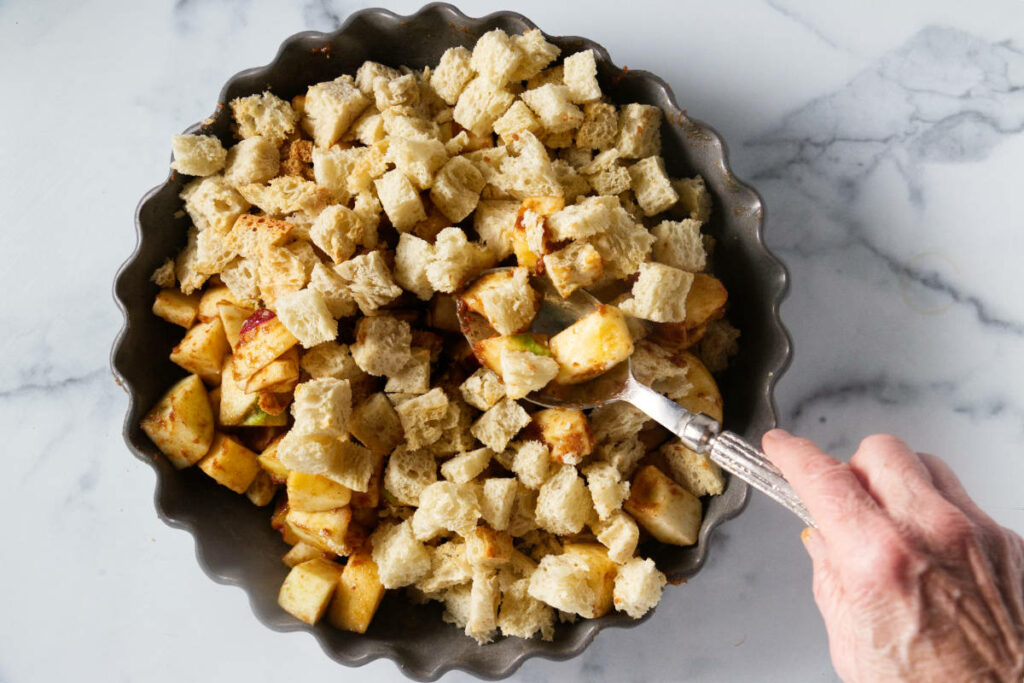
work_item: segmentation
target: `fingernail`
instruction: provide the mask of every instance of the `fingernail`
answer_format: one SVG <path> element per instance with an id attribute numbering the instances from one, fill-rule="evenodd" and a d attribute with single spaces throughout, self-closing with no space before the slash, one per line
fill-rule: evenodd
<path id="1" fill-rule="evenodd" d="M 783 441 L 792 438 L 792 435 L 786 430 L 780 428 L 776 428 L 767 432 L 764 436 L 764 440 L 775 441 Z"/>
<path id="2" fill-rule="evenodd" d="M 809 544 L 812 531 L 812 527 L 805 527 L 801 532 L 800 537 L 805 546 Z"/>

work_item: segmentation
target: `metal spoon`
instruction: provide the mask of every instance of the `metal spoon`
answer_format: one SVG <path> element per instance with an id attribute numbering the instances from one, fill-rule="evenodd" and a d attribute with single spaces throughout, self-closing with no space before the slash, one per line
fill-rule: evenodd
<path id="1" fill-rule="evenodd" d="M 530 393 L 525 399 L 542 406 L 588 409 L 616 401 L 625 401 L 642 411 L 679 437 L 683 444 L 700 454 L 706 453 L 720 467 L 743 480 L 789 509 L 810 526 L 816 526 L 807 509 L 779 470 L 761 452 L 735 433 L 723 430 L 715 420 L 704 414 L 692 412 L 638 381 L 633 374 L 631 360 L 627 359 L 599 377 L 581 384 L 569 385 L 550 384 L 542 390 Z M 540 308 L 531 325 L 530 332 L 551 335 L 556 334 L 595 309 L 601 302 L 584 289 L 577 289 L 570 297 L 563 299 L 546 278 L 535 278 L 532 284 L 541 294 Z M 463 333 L 471 344 L 493 335 L 493 331 L 480 316 L 459 305 L 458 316 Z M 507 270 L 511 268 L 495 268 L 482 274 Z"/>

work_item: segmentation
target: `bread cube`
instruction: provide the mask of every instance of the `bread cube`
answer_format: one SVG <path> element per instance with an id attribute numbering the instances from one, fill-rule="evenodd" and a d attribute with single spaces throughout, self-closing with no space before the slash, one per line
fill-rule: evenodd
<path id="1" fill-rule="evenodd" d="M 431 555 L 431 569 L 429 573 L 417 582 L 416 587 L 427 594 L 434 594 L 452 587 L 468 583 L 472 578 L 472 569 L 466 559 L 465 548 L 465 543 L 460 540 L 451 540 L 440 544 L 435 547 L 427 547 Z"/>
<path id="2" fill-rule="evenodd" d="M 583 109 L 584 119 L 576 135 L 576 146 L 580 148 L 606 150 L 613 148 L 618 140 L 619 136 L 619 115 L 614 105 L 600 102 L 592 102 L 584 105 Z"/>
<path id="3" fill-rule="evenodd" d="M 333 318 L 324 298 L 318 291 L 309 288 L 286 294 L 278 298 L 275 305 L 278 316 L 285 328 L 295 336 L 303 347 L 308 349 L 323 343 L 334 341 L 338 333 L 337 321 Z"/>
<path id="4" fill-rule="evenodd" d="M 652 216 L 667 210 L 678 201 L 678 195 L 672 185 L 665 171 L 664 162 L 659 156 L 650 156 L 637 162 L 628 168 L 637 202 L 646 216 Z"/>
<path id="5" fill-rule="evenodd" d="M 494 260 L 490 252 L 485 246 L 475 243 L 469 242 L 464 232 L 457 227 L 449 227 L 441 231 L 437 236 L 433 249 L 433 256 L 427 266 L 426 275 L 431 287 L 436 291 L 450 293 L 460 288 L 477 273 L 493 265 Z"/>
<path id="6" fill-rule="evenodd" d="M 174 288 L 167 288 L 160 291 L 155 298 L 152 308 L 154 314 L 170 323 L 189 329 L 195 321 L 199 310 L 199 298 L 196 294 L 186 295 Z"/>
<path id="7" fill-rule="evenodd" d="M 423 220 L 426 216 L 423 204 L 416 189 L 408 177 L 399 168 L 386 172 L 374 182 L 378 196 L 389 219 L 397 230 L 406 231 L 419 221 Z"/>
<path id="8" fill-rule="evenodd" d="M 645 263 L 640 265 L 640 274 L 633 286 L 631 298 L 621 302 L 619 306 L 622 311 L 632 316 L 658 322 L 683 322 L 686 318 L 686 297 L 694 278 L 692 273 L 658 263 Z"/>
<path id="9" fill-rule="evenodd" d="M 543 529 L 555 534 L 563 535 L 579 533 L 592 513 L 593 507 L 590 495 L 582 478 L 578 476 L 576 469 L 573 465 L 562 465 L 552 468 L 552 473 L 544 484 L 540 487 L 535 514 L 538 525 Z"/>
<path id="10" fill-rule="evenodd" d="M 539 489 L 548 479 L 552 464 L 550 452 L 547 446 L 542 442 L 531 440 L 512 445 L 514 456 L 510 470 L 515 473 L 523 484 L 532 489 Z"/>
<path id="11" fill-rule="evenodd" d="M 284 610 L 307 624 L 316 624 L 326 611 L 337 586 L 342 570 L 342 566 L 321 558 L 314 558 L 292 568 L 281 587 L 277 602 Z"/>
<path id="12" fill-rule="evenodd" d="M 214 318 L 208 322 L 195 325 L 188 330 L 182 340 L 171 352 L 170 360 L 190 372 L 199 375 L 208 385 L 217 386 L 220 382 L 220 375 L 223 356 L 229 352 L 229 348 L 220 319 Z"/>
<path id="13" fill-rule="evenodd" d="M 691 219 L 680 221 L 663 221 L 651 230 L 656 239 L 653 249 L 653 258 L 663 264 L 694 273 L 703 270 L 706 264 L 706 255 L 700 231 L 700 222 Z"/>
<path id="14" fill-rule="evenodd" d="M 559 364 L 548 353 L 540 354 L 529 351 L 518 350 L 505 346 L 500 351 L 501 376 L 507 396 L 511 399 L 523 398 L 533 391 L 541 390 L 559 374 Z"/>
<path id="15" fill-rule="evenodd" d="M 460 94 L 453 113 L 454 121 L 475 135 L 484 135 L 490 132 L 494 123 L 514 102 L 515 96 L 501 86 L 483 76 L 478 76 L 467 84 Z"/>
<path id="16" fill-rule="evenodd" d="M 377 376 L 394 374 L 400 371 L 411 357 L 411 329 L 408 323 L 386 315 L 360 319 L 356 329 L 356 342 L 349 347 L 355 363 L 367 373 Z"/>
<path id="17" fill-rule="evenodd" d="M 563 85 L 547 84 L 532 90 L 527 90 L 521 95 L 522 99 L 536 115 L 547 134 L 556 134 L 573 130 L 580 127 L 584 120 L 584 115 L 581 109 L 572 103 L 570 87 Z"/>
<path id="18" fill-rule="evenodd" d="M 500 600 L 500 592 L 498 583 L 497 572 L 483 568 L 474 568 L 470 599 L 469 612 L 465 629 L 466 634 L 474 638 L 478 644 L 484 644 L 491 641 L 497 628 L 497 613 Z"/>
<path id="19" fill-rule="evenodd" d="M 599 442 L 618 442 L 638 435 L 651 420 L 644 412 L 625 402 L 612 402 L 594 409 L 590 415 L 590 422 L 593 427 L 594 439 Z"/>
<path id="20" fill-rule="evenodd" d="M 330 377 L 349 380 L 353 384 L 366 376 L 353 359 L 347 345 L 330 342 L 317 346 L 303 353 L 301 357 L 300 364 L 303 370 L 315 379 Z"/>
<path id="21" fill-rule="evenodd" d="M 500 172 L 489 180 L 499 188 L 513 197 L 520 199 L 531 197 L 561 196 L 562 188 L 555 173 L 546 148 L 542 142 L 533 133 L 522 130 L 508 146 L 515 156 L 505 156 L 500 163 Z"/>
<path id="22" fill-rule="evenodd" d="M 369 451 L 351 442 L 341 441 L 336 437 L 302 434 L 293 429 L 288 432 L 278 444 L 276 454 L 282 465 L 290 470 L 322 475 L 346 487 L 356 491 L 366 491 L 375 466 L 375 459 Z"/>
<path id="23" fill-rule="evenodd" d="M 540 295 L 529 285 L 529 274 L 526 268 L 518 267 L 487 274 L 477 279 L 459 298 L 468 309 L 483 316 L 494 329 L 503 335 L 512 335 L 527 329 L 539 309 Z"/>
<path id="24" fill-rule="evenodd" d="M 506 144 L 515 138 L 515 136 L 524 131 L 528 131 L 535 135 L 541 134 L 543 130 L 541 122 L 534 114 L 528 105 L 523 100 L 516 100 L 503 115 L 493 123 L 494 132 L 499 135 Z"/>
<path id="25" fill-rule="evenodd" d="M 533 421 L 539 429 L 541 438 L 550 450 L 550 459 L 555 463 L 576 465 L 593 451 L 594 439 L 586 416 L 581 410 L 565 408 L 548 408 L 533 414 Z"/>
<path id="26" fill-rule="evenodd" d="M 415 506 L 419 504 L 420 495 L 426 487 L 437 481 L 437 465 L 433 455 L 426 451 L 414 450 L 401 446 L 395 449 L 389 458 L 384 477 L 384 488 L 398 504 Z"/>
<path id="27" fill-rule="evenodd" d="M 394 393 L 423 394 L 430 390 L 430 353 L 428 349 L 412 348 L 410 358 L 400 371 L 389 376 L 385 388 L 385 392 Z"/>
<path id="28" fill-rule="evenodd" d="M 175 383 L 140 422 L 141 429 L 178 470 L 198 462 L 209 451 L 214 439 L 214 419 L 207 393 L 199 377 L 193 374 Z"/>
<path id="29" fill-rule="evenodd" d="M 427 277 L 427 267 L 433 257 L 434 249 L 430 243 L 410 233 L 402 233 L 399 237 L 395 258 L 394 279 L 403 288 L 416 294 L 421 300 L 426 301 L 433 297 L 434 290 Z"/>
<path id="30" fill-rule="evenodd" d="M 600 280 L 604 272 L 603 261 L 598 251 L 587 242 L 576 241 L 561 249 L 547 254 L 543 257 L 545 271 L 561 297 L 568 298 L 577 289 L 587 287 Z"/>
<path id="31" fill-rule="evenodd" d="M 171 165 L 172 169 L 182 174 L 196 176 L 208 176 L 218 172 L 224 167 L 227 153 L 217 137 L 209 135 L 175 135 L 172 139 L 172 147 L 174 159 Z"/>
<path id="32" fill-rule="evenodd" d="M 433 184 L 435 175 L 448 160 L 448 155 L 442 142 L 433 139 L 427 140 L 392 137 L 387 152 L 388 158 L 408 179 L 416 189 L 421 190 L 429 189 Z"/>
<path id="33" fill-rule="evenodd" d="M 289 135 L 295 131 L 298 116 L 289 103 L 269 92 L 233 99 L 229 104 L 236 124 L 237 134 L 244 139 L 259 135 L 278 145 Z"/>
<path id="34" fill-rule="evenodd" d="M 589 193 L 592 188 L 587 178 L 583 176 L 573 167 L 566 161 L 562 159 L 556 159 L 552 161 L 552 167 L 562 189 L 563 196 L 569 198 L 580 198 Z"/>
<path id="35" fill-rule="evenodd" d="M 268 181 L 278 174 L 280 163 L 280 157 L 277 146 L 274 142 L 257 135 L 245 139 L 230 148 L 227 153 L 223 179 L 231 185 L 237 187 L 253 183 L 262 183 Z"/>
<path id="36" fill-rule="evenodd" d="M 593 50 L 585 50 L 566 57 L 564 61 L 564 69 L 563 80 L 569 90 L 570 100 L 575 103 L 581 104 L 595 101 L 601 99 L 602 93 L 596 77 L 597 69 L 595 57 Z"/>
<path id="37" fill-rule="evenodd" d="M 512 253 L 512 234 L 515 228 L 520 202 L 512 200 L 481 200 L 477 206 L 474 216 L 474 230 L 487 245 L 496 259 L 500 261 Z"/>
<path id="38" fill-rule="evenodd" d="M 614 510 L 606 520 L 596 521 L 591 521 L 590 525 L 598 541 L 608 549 L 608 557 L 613 561 L 620 564 L 627 562 L 634 555 L 639 539 L 639 529 L 632 517 L 620 510 Z"/>
<path id="39" fill-rule="evenodd" d="M 222 280 L 236 298 L 242 300 L 255 300 L 259 298 L 259 290 L 257 270 L 258 266 L 253 260 L 246 258 L 236 258 L 221 270 L 220 275 Z"/>
<path id="40" fill-rule="evenodd" d="M 295 418 L 295 424 L 291 430 L 297 434 L 316 436 L 341 437 L 348 434 L 348 425 L 351 413 L 351 389 L 349 381 L 330 378 L 310 379 L 296 386 L 292 412 Z"/>
<path id="41" fill-rule="evenodd" d="M 350 507 L 343 507 L 330 510 L 311 512 L 296 510 L 289 505 L 285 518 L 285 525 L 296 538 L 323 551 L 343 556 L 351 552 L 347 538 L 352 515 Z"/>
<path id="42" fill-rule="evenodd" d="M 218 230 L 211 229 L 199 232 L 196 239 L 196 259 L 194 265 L 195 269 L 204 275 L 212 275 L 218 273 L 230 263 L 237 255 L 230 249 L 227 236 Z"/>
<path id="43" fill-rule="evenodd" d="M 374 61 L 366 60 L 358 69 L 355 76 L 355 84 L 364 95 L 373 96 L 375 90 L 375 86 L 381 81 L 387 82 L 402 76 L 402 72 L 399 70 Z"/>
<path id="44" fill-rule="evenodd" d="M 264 184 L 255 183 L 239 186 L 238 190 L 245 199 L 271 216 L 279 217 L 300 212 L 315 215 L 325 207 L 331 198 L 330 192 L 313 182 L 298 176 L 279 176 Z"/>
<path id="45" fill-rule="evenodd" d="M 698 356 L 710 372 L 719 372 L 726 369 L 730 357 L 736 355 L 740 349 L 737 342 L 741 332 L 726 320 L 715 320 L 708 323 L 706 331 L 697 348 Z"/>
<path id="46" fill-rule="evenodd" d="M 456 156 L 447 161 L 434 177 L 430 192 L 430 199 L 446 218 L 454 223 L 460 222 L 472 213 L 476 207 L 485 184 L 484 176 L 473 163 L 464 157 Z"/>
<path id="47" fill-rule="evenodd" d="M 411 449 L 417 449 L 424 448 L 433 444 L 444 434 L 444 421 L 448 414 L 449 402 L 445 392 L 438 386 L 428 392 L 416 397 L 404 401 L 396 407 L 405 435 L 407 446 Z"/>
<path id="48" fill-rule="evenodd" d="M 529 595 L 529 578 L 523 578 L 502 589 L 502 598 L 497 623 L 502 635 L 523 638 L 531 638 L 539 631 L 544 640 L 552 640 L 554 635 L 555 612 L 552 608 Z"/>
<path id="49" fill-rule="evenodd" d="M 499 86 L 503 85 L 509 82 L 522 57 L 522 53 L 514 45 L 512 41 L 506 33 L 500 29 L 495 29 L 486 33 L 478 39 L 473 49 L 470 61 L 470 67 L 478 74 L 489 82 Z"/>
<path id="50" fill-rule="evenodd" d="M 538 525 L 535 514 L 538 495 L 538 491 L 529 488 L 518 481 L 515 500 L 506 530 L 514 537 L 520 538 L 537 529 Z"/>
<path id="51" fill-rule="evenodd" d="M 315 220 L 310 231 L 311 241 L 332 259 L 336 263 L 341 263 L 353 255 L 357 244 L 363 241 L 364 226 L 358 215 L 352 210 L 340 205 L 332 205 L 323 210 Z"/>
<path id="52" fill-rule="evenodd" d="M 307 290 L 313 292 L 321 298 L 332 321 L 339 318 L 354 316 L 358 310 L 358 306 L 350 291 L 349 283 L 339 275 L 335 269 L 323 263 L 318 263 L 313 267 Z"/>
<path id="53" fill-rule="evenodd" d="M 398 415 L 383 393 L 375 393 L 361 403 L 353 410 L 349 425 L 351 434 L 373 452 L 383 455 L 392 452 L 405 438 Z"/>
<path id="54" fill-rule="evenodd" d="M 619 568 L 614 584 L 614 604 L 616 609 L 625 612 L 634 619 L 638 619 L 659 603 L 662 591 L 667 582 L 666 578 L 656 567 L 652 559 L 634 558 Z"/>
<path id="55" fill-rule="evenodd" d="M 328 190 L 333 200 L 340 203 L 347 203 L 351 198 L 352 194 L 349 189 L 348 179 L 362 157 L 368 151 L 366 147 L 342 148 L 336 145 L 326 149 L 314 148 L 312 152 L 312 158 L 314 177 L 316 183 Z"/>
<path id="56" fill-rule="evenodd" d="M 334 557 L 333 553 L 324 552 L 320 549 L 300 541 L 282 556 L 282 560 L 285 565 L 289 567 L 294 567 L 306 561 L 318 558 L 329 560 Z"/>
<path id="57" fill-rule="evenodd" d="M 442 55 L 437 67 L 431 72 L 430 84 L 436 93 L 449 105 L 455 105 L 463 89 L 474 78 L 474 71 L 471 62 L 472 54 L 465 48 L 460 46 L 447 49 Z"/>
<path id="58" fill-rule="evenodd" d="M 319 83 L 308 88 L 305 103 L 305 115 L 310 119 L 312 126 L 312 136 L 317 146 L 323 148 L 329 147 L 347 131 L 350 125 L 370 103 L 370 99 L 358 90 L 352 82 L 341 79 Z"/>
<path id="59" fill-rule="evenodd" d="M 629 482 L 620 480 L 620 474 L 614 466 L 606 462 L 599 461 L 592 463 L 583 469 L 594 506 L 600 520 L 605 521 L 609 520 L 613 514 L 621 508 L 623 503 L 629 496 Z"/>
<path id="60" fill-rule="evenodd" d="M 175 267 L 174 260 L 170 258 L 165 258 L 162 264 L 156 268 L 150 277 L 150 281 L 163 289 L 174 288 L 176 284 Z"/>
<path id="61" fill-rule="evenodd" d="M 498 401 L 506 395 L 500 377 L 492 371 L 486 368 L 480 368 L 462 383 L 459 388 L 464 400 L 474 407 L 482 411 L 488 410 Z"/>
<path id="62" fill-rule="evenodd" d="M 220 175 L 213 175 L 187 184 L 180 195 L 185 203 L 185 209 L 200 233 L 210 228 L 221 235 L 227 234 L 238 217 L 249 209 L 250 204 Z"/>
<path id="63" fill-rule="evenodd" d="M 550 241 L 557 242 L 568 240 L 580 240 L 605 233 L 610 228 L 615 212 L 619 207 L 619 200 L 614 197 L 589 197 L 576 204 L 567 207 L 549 216 L 545 222 Z"/>
<path id="64" fill-rule="evenodd" d="M 655 466 L 647 465 L 639 470 L 633 479 L 630 496 L 623 508 L 652 536 L 661 542 L 673 545 L 686 546 L 696 543 L 702 516 L 702 508 L 699 499 L 679 485 Z"/>
<path id="65" fill-rule="evenodd" d="M 615 580 L 619 568 L 608 556 L 607 551 L 603 546 L 593 543 L 564 543 L 563 555 L 580 559 L 585 565 L 587 569 L 587 580 L 593 591 L 594 599 L 586 612 L 576 612 L 586 618 L 597 618 L 605 615 L 612 609 Z"/>
<path id="66" fill-rule="evenodd" d="M 416 583 L 431 571 L 431 556 L 426 547 L 413 536 L 411 520 L 407 520 L 399 524 L 382 523 L 371 537 L 372 551 L 372 559 L 376 563 L 380 582 L 387 589 L 398 588 Z"/>
<path id="67" fill-rule="evenodd" d="M 410 73 L 390 78 L 378 78 L 374 80 L 372 93 L 376 108 L 382 111 L 395 107 L 414 107 L 419 104 L 420 92 L 416 76 Z"/>
<path id="68" fill-rule="evenodd" d="M 718 495 L 724 491 L 725 480 L 720 468 L 705 454 L 699 454 L 685 446 L 682 442 L 676 439 L 662 446 L 660 452 L 664 456 L 670 472 L 674 480 L 695 496 Z"/>
<path id="69" fill-rule="evenodd" d="M 328 621 L 336 628 L 357 633 L 365 633 L 369 626 L 385 594 L 385 589 L 379 578 L 377 566 L 369 553 L 361 552 L 352 554 L 348 559 L 341 573 L 334 595 L 327 612 Z"/>
<path id="70" fill-rule="evenodd" d="M 593 189 L 600 195 L 619 195 L 628 191 L 632 185 L 632 179 L 627 168 L 618 163 L 619 153 L 614 147 L 598 154 L 591 163 L 581 169 L 581 173 L 585 174 Z"/>
<path id="71" fill-rule="evenodd" d="M 239 494 L 244 494 L 261 469 L 256 454 L 231 437 L 217 433 L 207 454 L 198 464 L 199 468 L 220 484 Z"/>
<path id="72" fill-rule="evenodd" d="M 335 267 L 335 270 L 347 284 L 351 295 L 364 315 L 372 315 L 382 306 L 390 302 L 402 293 L 401 288 L 394 283 L 381 251 L 372 251 L 348 260 Z"/>
<path id="73" fill-rule="evenodd" d="M 472 487 L 467 485 L 458 485 L 449 481 L 437 481 L 426 486 L 419 495 L 419 504 L 411 520 L 414 535 L 418 540 L 427 541 L 446 531 L 451 531 L 466 536 L 474 529 L 481 514 L 479 503 Z"/>
<path id="74" fill-rule="evenodd" d="M 704 223 L 709 220 L 712 206 L 712 200 L 702 176 L 698 175 L 692 178 L 673 180 L 672 185 L 679 196 L 677 208 L 683 215 L 691 219 Z"/>
<path id="75" fill-rule="evenodd" d="M 654 156 L 660 154 L 660 125 L 662 117 L 662 110 L 655 106 L 634 103 L 623 106 L 620 112 L 618 138 L 615 145 L 623 159 L 637 159 Z"/>
<path id="76" fill-rule="evenodd" d="M 514 400 L 504 398 L 484 413 L 472 426 L 471 433 L 485 445 L 495 452 L 502 452 L 507 445 L 530 421 L 530 417 L 522 407 Z"/>
<path id="77" fill-rule="evenodd" d="M 562 384 L 580 383 L 602 374 L 630 356 L 633 351 L 633 345 L 630 333 L 622 313 L 615 307 L 602 305 L 551 338 L 549 347 L 553 356 L 560 366 L 560 371 L 555 381 Z"/>
<path id="78" fill-rule="evenodd" d="M 186 246 L 180 251 L 175 261 L 175 276 L 179 283 L 182 293 L 189 295 L 201 288 L 209 276 L 197 270 L 198 260 L 198 229 L 193 225 L 188 228 Z"/>
<path id="79" fill-rule="evenodd" d="M 605 231 L 592 237 L 588 240 L 598 251 L 604 263 L 604 279 L 624 279 L 635 273 L 647 258 L 655 239 L 645 227 L 639 223 L 620 205 L 611 210 L 609 223 Z"/>
<path id="80" fill-rule="evenodd" d="M 493 454 L 491 450 L 485 447 L 457 455 L 441 465 L 441 473 L 444 478 L 457 484 L 465 484 L 477 477 L 488 465 Z"/>
<path id="81" fill-rule="evenodd" d="M 590 566 L 582 555 L 550 554 L 542 558 L 537 568 L 529 578 L 528 595 L 563 612 L 582 615 L 592 614 L 598 597 L 590 581 Z"/>
<path id="82" fill-rule="evenodd" d="M 479 501 L 483 520 L 495 530 L 503 531 L 508 528 L 514 508 L 519 485 L 515 478 L 488 478 L 483 481 L 482 492 Z"/>
<path id="83" fill-rule="evenodd" d="M 511 81 L 521 81 L 534 78 L 560 54 L 560 49 L 555 45 L 547 41 L 539 29 L 527 29 L 522 34 L 511 36 L 512 43 L 520 54 L 520 60 L 518 65 L 511 75 Z"/>

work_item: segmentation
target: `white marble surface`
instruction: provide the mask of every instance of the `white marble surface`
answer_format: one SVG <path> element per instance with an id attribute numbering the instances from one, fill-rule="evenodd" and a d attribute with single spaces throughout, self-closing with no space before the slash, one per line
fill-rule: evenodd
<path id="1" fill-rule="evenodd" d="M 583 34 L 605 45 L 620 64 L 653 70 L 672 84 L 684 109 L 716 126 L 730 144 L 734 171 L 760 189 L 768 208 L 767 241 L 790 265 L 794 285 L 782 314 L 795 340 L 796 359 L 778 389 L 783 424 L 847 457 L 865 432 L 887 430 L 948 459 L 983 506 L 1005 525 L 1024 532 L 1024 296 L 1019 265 L 1024 252 L 1024 214 L 1019 209 L 1024 146 L 1024 9 L 1020 2 L 927 1 L 846 3 L 779 0 L 714 3 L 563 3 L 531 0 L 515 6 L 549 32 Z M 179 1 L 175 4 L 52 0 L 0 3 L 0 77 L 6 96 L 0 115 L 0 202 L 5 209 L 0 287 L 6 330 L 0 375 L 0 427 L 6 438 L 0 487 L 6 517 L 0 587 L 0 681 L 129 681 L 338 679 L 400 681 L 396 666 L 384 660 L 350 672 L 329 661 L 306 634 L 275 634 L 256 622 L 241 591 L 216 585 L 198 569 L 190 536 L 162 525 L 152 509 L 153 473 L 129 455 L 119 436 L 126 400 L 107 369 L 108 348 L 121 321 L 109 294 L 113 273 L 134 245 L 132 213 L 139 196 L 165 176 L 170 135 L 209 113 L 222 82 L 241 68 L 268 62 L 282 38 L 303 28 L 328 29 L 363 2 Z M 756 497 L 744 515 L 721 530 L 707 567 L 689 584 L 669 591 L 654 617 L 640 629 L 603 632 L 585 655 L 569 662 L 530 661 L 519 671 L 518 680 L 658 681 L 833 680 L 823 629 L 810 597 L 809 566 L 790 515 Z M 493 2 L 464 4 L 471 15 L 502 8 Z M 391 8 L 409 13 L 418 3 L 401 1 Z"/>

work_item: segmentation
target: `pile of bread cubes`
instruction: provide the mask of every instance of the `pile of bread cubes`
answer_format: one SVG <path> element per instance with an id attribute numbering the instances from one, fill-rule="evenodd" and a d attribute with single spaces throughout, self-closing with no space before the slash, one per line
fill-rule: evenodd
<path id="1" fill-rule="evenodd" d="M 661 110 L 651 105 L 610 103 L 602 94 L 592 50 L 565 56 L 536 29 L 512 36 L 496 29 L 482 36 L 472 50 L 453 46 L 433 69 L 414 70 L 366 61 L 356 74 L 313 85 L 289 102 L 267 91 L 230 102 L 237 139 L 228 149 L 214 135 L 175 136 L 173 170 L 195 178 L 180 193 L 191 225 L 184 250 L 156 270 L 155 314 L 188 330 L 170 357 L 190 374 L 171 388 L 143 420 L 141 427 L 177 469 L 192 465 L 259 506 L 274 506 L 270 522 L 292 548 L 282 558 L 291 569 L 280 590 L 279 605 L 310 625 L 325 617 L 338 628 L 365 633 L 386 591 L 404 588 L 409 600 L 443 602 L 445 618 L 482 644 L 498 635 L 552 639 L 556 621 L 600 617 L 614 608 L 638 619 L 659 601 L 666 577 L 636 550 L 642 543 L 694 544 L 700 527 L 703 496 L 723 492 L 720 470 L 630 406 L 618 402 L 590 411 L 539 408 L 519 399 L 547 385 L 584 382 L 631 356 L 637 378 L 676 401 L 721 420 L 723 403 L 711 373 L 723 369 L 739 335 L 723 318 L 727 291 L 708 271 L 713 242 L 700 231 L 712 208 L 702 178 L 670 179 L 660 153 Z M 547 278 L 563 297 L 584 286 L 606 303 L 553 338 L 527 332 L 538 307 L 537 278 Z M 485 322 L 488 333 L 474 345 L 461 336 L 458 309 Z"/>

